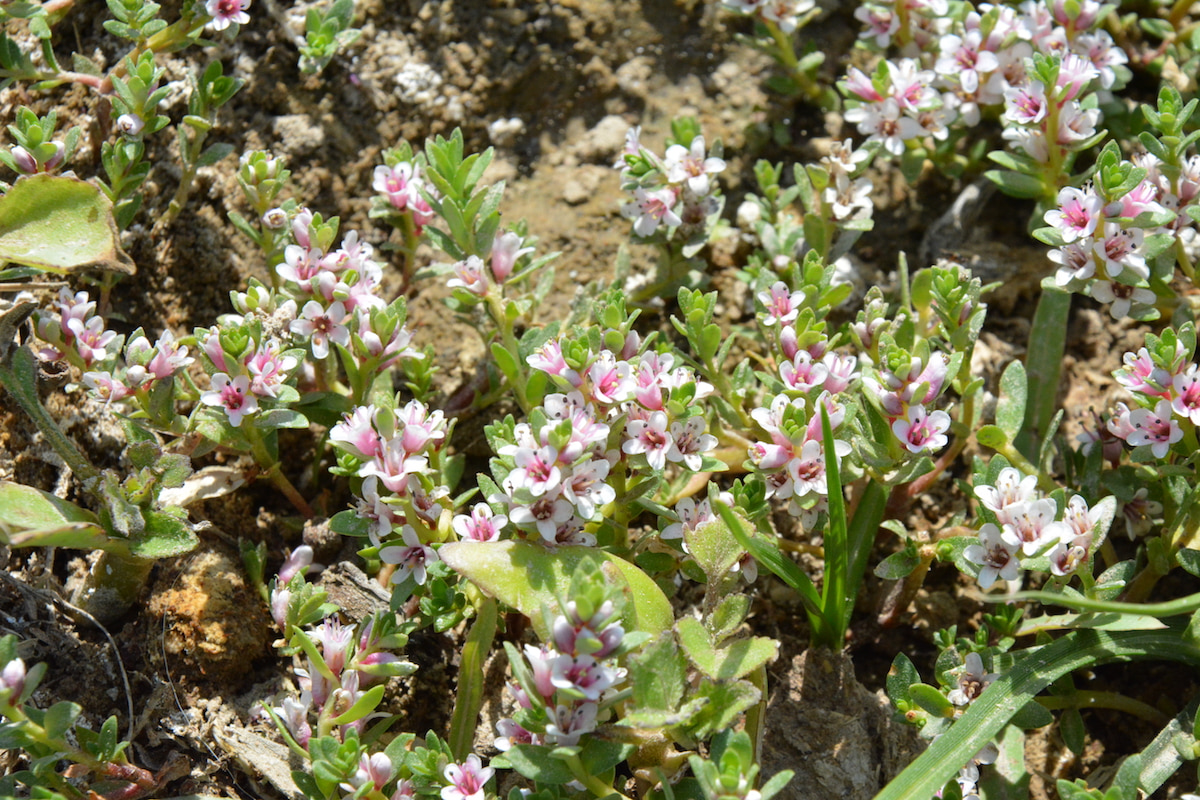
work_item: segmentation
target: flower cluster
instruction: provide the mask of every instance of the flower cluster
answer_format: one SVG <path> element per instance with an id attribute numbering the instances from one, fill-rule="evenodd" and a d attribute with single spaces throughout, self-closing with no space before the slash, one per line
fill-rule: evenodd
<path id="1" fill-rule="evenodd" d="M 66 288 L 60 290 L 54 309 L 35 312 L 35 327 L 38 337 L 47 343 L 37 354 L 46 361 L 64 359 L 83 370 L 82 380 L 95 396 L 108 403 L 134 398 L 141 408 L 148 408 L 151 393 L 159 383 L 170 379 L 194 361 L 188 354 L 188 348 L 181 345 L 170 330 L 165 330 L 152 345 L 140 327 L 127 340 L 105 327 L 104 320 L 95 313 L 96 303 L 83 291 L 73 294 Z"/>
<path id="2" fill-rule="evenodd" d="M 714 387 L 697 379 L 690 368 L 675 365 L 674 355 L 649 351 L 637 356 L 638 338 L 633 334 L 620 354 L 604 348 L 583 353 L 571 367 L 564 355 L 562 340 L 550 340 L 527 359 L 531 367 L 548 375 L 564 392 L 548 394 L 526 422 L 493 433 L 499 458 L 492 465 L 502 492 L 487 499 L 495 506 L 506 505 L 508 519 L 515 527 L 548 543 L 595 544 L 595 537 L 584 527 L 603 518 L 602 508 L 617 498 L 609 474 L 659 475 L 671 463 L 694 473 L 703 469 L 705 454 L 716 447 L 717 438 L 707 433 L 702 411 L 694 404 L 711 394 Z"/>
<path id="3" fill-rule="evenodd" d="M 1131 176 L 1114 189 L 1091 182 L 1079 189 L 1068 187 L 1058 192 L 1057 207 L 1047 211 L 1044 218 L 1050 229 L 1043 229 L 1042 240 L 1057 245 L 1048 257 L 1059 266 L 1054 279 L 1059 286 L 1072 291 L 1085 291 L 1098 301 L 1109 304 L 1110 315 L 1118 319 L 1128 316 L 1143 317 L 1151 313 L 1157 298 L 1152 281 L 1173 272 L 1174 253 L 1170 249 L 1178 241 L 1186 251 L 1195 249 L 1196 233 L 1195 213 L 1200 195 L 1200 156 L 1191 156 L 1179 170 L 1164 170 L 1162 162 L 1151 153 L 1142 153 L 1116 167 Z M 1164 256 L 1162 268 L 1156 269 L 1156 258 Z"/>
<path id="4" fill-rule="evenodd" d="M 578 745 L 581 737 L 595 730 L 617 688 L 625 679 L 625 670 L 614 665 L 615 657 L 621 650 L 626 633 L 618 621 L 617 609 L 610 600 L 593 607 L 585 601 L 570 601 L 553 621 L 551 644 L 525 645 L 523 661 L 512 647 L 509 652 L 516 681 L 508 687 L 518 703 L 514 715 L 497 723 L 496 748 L 505 752 L 515 744 L 542 744 L 561 747 Z"/>
<path id="5" fill-rule="evenodd" d="M 1106 428 L 1109 433 L 1134 448 L 1146 447 L 1154 459 L 1165 460 L 1174 445 L 1189 435 L 1194 439 L 1196 427 L 1200 422 L 1200 366 L 1191 361 L 1194 350 L 1194 335 L 1190 325 L 1181 330 L 1178 338 L 1169 330 L 1161 337 L 1148 338 L 1149 347 L 1143 347 L 1136 353 L 1125 353 L 1123 367 L 1113 375 L 1134 397 L 1135 405 L 1131 410 L 1125 402 L 1117 403 L 1117 410 L 1107 422 Z"/>
<path id="6" fill-rule="evenodd" d="M 455 290 L 455 297 L 464 305 L 470 305 L 495 294 L 497 289 L 516 277 L 520 277 L 520 273 L 514 274 L 520 258 L 534 251 L 533 246 L 527 246 L 523 237 L 512 231 L 505 231 L 495 237 L 486 263 L 478 256 L 472 255 L 449 266 L 453 276 L 447 283 L 448 287 Z"/>
<path id="7" fill-rule="evenodd" d="M 784 33 L 788 34 L 792 33 L 802 26 L 803 19 L 816 8 L 815 0 L 725 0 L 724 7 L 740 15 L 755 17 L 762 21 L 771 23 Z"/>
<path id="8" fill-rule="evenodd" d="M 402 160 L 393 152 L 385 153 L 385 164 L 376 166 L 373 175 L 372 187 L 391 213 L 404 212 L 410 214 L 418 236 L 422 228 L 433 220 L 435 214 L 422 192 L 436 197 L 436 191 L 423 176 L 420 164 L 416 161 Z"/>
<path id="9" fill-rule="evenodd" d="M 429 479 L 431 458 L 435 458 L 448 435 L 449 426 L 442 410 L 431 411 L 421 402 L 412 400 L 400 409 L 371 406 L 358 407 L 330 430 L 330 441 L 345 455 L 339 460 L 342 471 L 363 478 L 356 514 L 369 522 L 368 535 L 373 546 L 381 547 L 380 556 L 383 561 L 398 566 L 392 576 L 393 583 L 399 583 L 411 577 L 419 586 L 425 583 L 427 565 L 438 559 L 429 544 L 443 507 L 439 503 L 448 493 L 447 488 L 433 485 Z"/>
<path id="10" fill-rule="evenodd" d="M 704 238 L 710 225 L 710 220 L 720 213 L 722 206 L 716 181 L 711 177 L 725 170 L 726 163 L 719 156 L 706 156 L 706 144 L 702 135 L 696 134 L 687 145 L 676 143 L 668 146 L 664 156 L 660 157 L 640 144 L 640 128 L 634 128 L 629 131 L 623 156 L 616 166 L 621 170 L 622 188 L 633 193 L 633 200 L 620 207 L 622 215 L 634 221 L 633 230 L 636 235 L 643 238 L 654 236 L 661 226 L 667 229 L 666 239 L 676 237 L 685 242 Z"/>
<path id="11" fill-rule="evenodd" d="M 981 567 L 978 578 L 981 587 L 988 588 L 998 579 L 1010 582 L 1018 581 L 1023 558 L 1043 557 L 1048 559 L 1050 571 L 1057 576 L 1068 576 L 1089 560 L 1098 538 L 1096 528 L 1101 516 L 1099 507 L 1090 508 L 1082 496 L 1074 494 L 1067 503 L 1059 521 L 1056 500 L 1041 496 L 1037 489 L 1035 476 L 1026 476 L 1014 467 L 1004 467 L 999 473 L 993 485 L 977 484 L 974 491 L 991 519 L 978 532 L 978 543 L 970 545 L 964 550 L 964 558 Z"/>
<path id="12" fill-rule="evenodd" d="M 887 417 L 891 430 L 905 449 L 912 453 L 935 453 L 948 443 L 947 432 L 952 421 L 945 411 L 932 409 L 946 386 L 949 358 L 936 350 L 928 356 L 927 362 L 914 355 L 903 368 L 892 370 L 885 368 L 879 370 L 880 381 L 868 375 L 863 381 L 868 397 L 874 400 Z"/>
<path id="13" fill-rule="evenodd" d="M 357 704 L 372 685 L 387 677 L 410 674 L 416 667 L 391 651 L 405 645 L 411 624 L 400 625 L 389 611 L 369 616 L 360 626 L 344 625 L 334 614 L 306 631 L 292 631 L 292 639 L 303 636 L 309 645 L 295 655 L 296 673 L 301 691 L 298 696 L 285 696 L 278 707 L 272 707 L 271 711 L 301 748 L 306 748 L 312 736 L 325 736 L 336 730 L 343 738 L 351 728 L 360 734 L 372 717 L 369 713 L 347 722 L 334 722 Z"/>
<path id="14" fill-rule="evenodd" d="M 1127 57 L 1106 32 L 1097 28 L 1104 8 L 1094 0 L 1076 4 L 1030 0 L 1015 8 L 984 3 L 959 15 L 943 0 L 866 3 L 855 12 L 865 26 L 860 36 L 882 50 L 896 43 L 906 58 L 881 62 L 871 78 L 852 66 L 842 89 L 850 99 L 863 104 L 847 112 L 846 120 L 857 124 L 859 132 L 882 142 L 890 153 L 901 156 L 907 143 L 930 135 L 936 140 L 946 140 L 951 126 L 974 127 L 986 115 L 1004 109 L 1005 138 L 1040 163 L 1049 157 L 1048 139 L 1066 148 L 1079 147 L 1094 134 L 1100 112 L 1083 104 L 1083 96 L 1094 81 L 1103 90 L 1118 88 L 1128 79 Z M 1029 74 L 1027 58 L 1052 55 L 1059 66 L 1057 80 L 1049 83 Z"/>

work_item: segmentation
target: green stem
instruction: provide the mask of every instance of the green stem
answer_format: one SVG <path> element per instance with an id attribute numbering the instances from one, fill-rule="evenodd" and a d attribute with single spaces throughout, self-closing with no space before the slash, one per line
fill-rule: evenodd
<path id="1" fill-rule="evenodd" d="M 1062 606 L 1079 612 L 1095 612 L 1125 614 L 1161 618 L 1193 613 L 1200 609 L 1200 593 L 1190 595 L 1167 602 L 1157 603 L 1135 603 L 1099 600 L 1080 596 L 1070 596 L 1052 592 L 1028 591 L 1012 594 L 984 596 L 986 600 L 1006 603 L 1016 600 L 1034 600 L 1044 604 Z"/>
<path id="2" fill-rule="evenodd" d="M 453 710 L 448 744 L 456 759 L 463 761 L 472 750 L 479 712 L 483 703 L 484 666 L 496 632 L 498 615 L 497 601 L 484 597 L 476 607 L 476 617 L 462 650 L 460 662 L 457 693 Z"/>
<path id="3" fill-rule="evenodd" d="M 963 765 L 996 736 L 1026 703 L 1061 676 L 1078 669 L 1104 663 L 1148 659 L 1164 659 L 1200 665 L 1200 649 L 1177 628 L 1157 631 L 1075 631 L 1042 648 L 1031 652 L 989 686 L 960 719 L 944 734 L 932 742 L 929 748 L 876 796 L 875 800 L 927 800 L 941 790 Z"/>
<path id="4" fill-rule="evenodd" d="M 104 624 L 115 622 L 127 612 L 138 600 L 147 581 L 155 560 L 134 557 L 105 550 L 89 569 L 83 582 L 75 592 L 72 602 Z"/>
<path id="5" fill-rule="evenodd" d="M 1170 719 L 1156 708 L 1148 704 L 1118 693 L 1103 691 L 1078 691 L 1069 696 L 1047 697 L 1038 697 L 1037 702 L 1049 710 L 1106 708 L 1124 712 L 1158 726 L 1166 725 Z"/>
<path id="6" fill-rule="evenodd" d="M 261 476 L 268 479 L 277 487 L 301 514 L 310 519 L 314 516 L 314 511 L 308 503 L 283 472 L 280 464 L 269 451 L 260 432 L 251 423 L 246 426 L 245 433 L 251 447 L 251 453 L 258 465 L 264 470 Z"/>

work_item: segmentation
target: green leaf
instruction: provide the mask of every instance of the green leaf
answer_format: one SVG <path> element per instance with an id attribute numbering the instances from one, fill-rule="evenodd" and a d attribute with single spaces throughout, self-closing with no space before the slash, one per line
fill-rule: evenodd
<path id="1" fill-rule="evenodd" d="M 693 733 L 700 738 L 707 738 L 717 732 L 731 728 L 740 714 L 761 700 L 761 691 L 746 681 L 740 680 L 729 683 L 716 683 L 704 678 L 694 696 L 706 701 L 693 728 Z"/>
<path id="2" fill-rule="evenodd" d="M 943 693 L 934 687 L 923 683 L 915 683 L 909 687 L 908 691 L 910 700 L 934 716 L 948 718 L 954 715 L 954 705 Z"/>
<path id="3" fill-rule="evenodd" d="M 1041 181 L 1033 177 L 1016 172 L 1000 170 L 989 170 L 984 173 L 986 177 L 998 186 L 1004 193 L 1014 197 L 1031 199 L 1040 197 L 1044 191 Z"/>
<path id="4" fill-rule="evenodd" d="M 1064 711 L 1060 719 L 1060 732 L 1065 743 L 1073 754 L 1082 755 L 1084 751 L 1086 735 L 1086 731 L 1079 709 L 1069 708 Z"/>
<path id="5" fill-rule="evenodd" d="M 172 557 L 190 552 L 198 546 L 199 540 L 187 520 L 162 511 L 143 510 L 145 525 L 143 533 L 135 539 L 127 542 L 129 553 L 136 558 L 155 559 Z"/>
<path id="6" fill-rule="evenodd" d="M 894 705 L 904 702 L 911 702 L 910 687 L 921 682 L 919 675 L 911 660 L 904 653 L 900 653 L 895 657 L 886 679 L 886 693 Z"/>
<path id="7" fill-rule="evenodd" d="M 1025 730 L 1040 728 L 1052 723 L 1054 718 L 1051 712 L 1035 700 L 1031 700 L 1011 717 L 1010 724 Z"/>
<path id="8" fill-rule="evenodd" d="M 687 668 L 685 660 L 673 636 L 660 636 L 647 643 L 642 649 L 628 657 L 629 684 L 632 688 L 634 704 L 638 709 L 660 709 L 666 711 L 677 709 L 683 698 L 687 684 Z"/>
<path id="9" fill-rule="evenodd" d="M 727 646 L 714 647 L 711 638 L 701 622 L 691 617 L 684 617 L 676 624 L 680 642 L 688 657 L 702 673 L 715 680 L 728 681 L 743 677 L 777 656 L 779 643 L 763 637 L 754 637 L 737 640 Z"/>
<path id="10" fill-rule="evenodd" d="M 717 501 L 716 506 L 721 517 L 743 546 L 754 558 L 798 593 L 810 617 L 820 619 L 822 614 L 822 600 L 810 578 L 773 543 L 748 533 L 731 509 L 724 503 Z"/>
<path id="11" fill-rule="evenodd" d="M 1186 641 L 1180 630 L 1120 632 L 1087 631 L 1072 632 L 1037 650 L 1019 658 L 1017 663 L 1000 675 L 968 709 L 965 714 L 876 796 L 876 800 L 928 800 L 952 778 L 959 768 L 1002 730 L 1012 716 L 1032 698 L 1061 676 L 1077 669 L 1110 662 L 1149 659 L 1165 659 L 1200 665 L 1200 648 Z"/>
<path id="12" fill-rule="evenodd" d="M 877 577 L 887 580 L 900 580 L 911 574 L 921 562 L 921 558 L 915 548 L 907 548 L 891 555 L 886 558 L 876 566 L 874 573 Z"/>
<path id="13" fill-rule="evenodd" d="M 1023 364 L 1019 361 L 1012 361 L 1003 373 L 1000 380 L 1000 394 L 996 410 L 996 425 L 1005 433 L 1008 440 L 1014 440 L 1020 432 L 1025 418 L 1027 391 L 1027 382 Z"/>
<path id="14" fill-rule="evenodd" d="M 585 558 L 600 559 L 606 581 L 628 587 L 631 601 L 625 606 L 624 621 L 627 629 L 658 635 L 667 632 L 674 624 L 674 615 L 669 601 L 652 579 L 630 562 L 588 547 L 566 546 L 551 550 L 539 544 L 520 541 L 498 542 L 458 542 L 442 546 L 438 555 L 454 570 L 477 585 L 481 590 L 529 617 L 535 629 L 543 639 L 550 639 L 550 631 L 546 630 L 543 609 L 557 605 L 559 596 L 567 592 L 576 566 Z"/>
<path id="15" fill-rule="evenodd" d="M 95 269 L 131 275 L 136 271 L 133 261 L 120 247 L 118 228 L 113 218 L 111 203 L 96 186 L 76 178 L 41 174 L 19 179 L 0 200 L 0 259 L 59 273 L 71 273 L 84 269 Z"/>
<path id="16" fill-rule="evenodd" d="M 43 725 L 49 738 L 54 739 L 61 739 L 74 723 L 81 713 L 81 706 L 71 702 L 63 701 L 55 704 L 47 710 L 43 721 Z"/>
<path id="17" fill-rule="evenodd" d="M 625 760 L 636 748 L 631 744 L 625 744 L 614 741 L 607 741 L 598 737 L 588 737 L 580 756 L 584 766 L 590 774 L 594 775 L 603 773 L 614 768 L 618 764 Z"/>
<path id="18" fill-rule="evenodd" d="M 976 439 L 980 445 L 986 447 L 996 450 L 1003 448 L 1008 442 L 1008 437 L 1004 430 L 995 425 L 985 425 L 980 427 L 976 434 Z"/>
<path id="19" fill-rule="evenodd" d="M 550 755 L 552 748 L 545 746 L 520 744 L 516 744 L 503 754 L 514 770 L 531 780 L 550 785 L 560 785 L 572 782 L 576 778 L 563 760 L 555 758 Z"/>
<path id="20" fill-rule="evenodd" d="M 0 536 L 4 536 L 13 546 L 24 546 L 5 536 L 5 532 L 22 531 L 61 531 L 66 535 L 74 534 L 84 539 L 90 536 L 104 536 L 94 514 L 54 495 L 28 486 L 8 481 L 0 481 Z M 76 545 L 54 543 L 60 546 L 72 547 Z"/>
<path id="21" fill-rule="evenodd" d="M 308 418 L 300 412 L 292 409 L 278 408 L 267 411 L 256 420 L 252 420 L 255 427 L 261 430 L 270 430 L 282 428 L 307 428 L 309 423 Z"/>

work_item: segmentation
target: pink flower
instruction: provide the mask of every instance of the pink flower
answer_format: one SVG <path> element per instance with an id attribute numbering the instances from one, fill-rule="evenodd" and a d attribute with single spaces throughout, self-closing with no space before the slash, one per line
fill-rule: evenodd
<path id="1" fill-rule="evenodd" d="M 1084 237 L 1091 236 L 1095 230 L 1102 212 L 1102 199 L 1092 191 L 1085 191 L 1072 187 L 1064 187 L 1057 196 L 1058 208 L 1047 211 L 1044 216 L 1045 223 L 1059 230 L 1062 234 L 1064 242 L 1069 243 Z"/>
<path id="2" fill-rule="evenodd" d="M 1033 81 L 1027 84 L 1007 89 L 1004 93 L 1006 107 L 1004 115 L 1005 119 L 1020 125 L 1035 125 L 1045 118 L 1047 111 L 1047 103 L 1044 86 L 1038 81 Z"/>
<path id="3" fill-rule="evenodd" d="M 250 16 L 244 11 L 251 5 L 251 0 L 206 0 L 205 11 L 212 18 L 207 26 L 218 32 L 224 30 L 232 24 L 244 25 L 250 21 Z"/>
<path id="4" fill-rule="evenodd" d="M 497 541 L 502 530 L 508 521 L 507 515 L 495 514 L 487 503 L 479 503 L 474 506 L 470 515 L 456 515 L 452 522 L 452 528 L 462 540 L 481 542 Z"/>
<path id="5" fill-rule="evenodd" d="M 258 410 L 257 400 L 249 389 L 250 381 L 247 376 L 241 375 L 231 379 L 226 373 L 217 373 L 212 376 L 212 390 L 202 393 L 200 400 L 205 405 L 223 407 L 232 426 L 239 427 L 244 417 L 254 413 Z"/>
<path id="6" fill-rule="evenodd" d="M 441 441 L 445 436 L 445 415 L 440 409 L 430 413 L 427 407 L 419 401 L 412 400 L 396 412 L 396 420 L 403 449 L 408 452 L 415 454 L 425 449 L 427 445 Z"/>
<path id="7" fill-rule="evenodd" d="M 534 247 L 522 247 L 523 241 L 516 233 L 510 231 L 496 236 L 494 240 L 490 260 L 490 264 L 493 276 L 497 283 L 503 284 L 513 272 L 516 262 L 521 256 L 534 251 Z"/>
<path id="8" fill-rule="evenodd" d="M 557 465 L 558 457 L 557 451 L 548 445 L 536 449 L 526 448 L 517 449 L 514 460 L 517 467 L 509 473 L 508 480 L 513 487 L 515 492 L 526 491 L 533 497 L 540 497 L 558 488 L 561 480 L 561 471 Z"/>
<path id="9" fill-rule="evenodd" d="M 95 371 L 90 371 L 83 374 L 83 380 L 86 385 L 95 392 L 96 396 L 107 404 L 120 401 L 134 394 L 136 389 L 128 386 L 122 381 L 109 372 Z"/>
<path id="10" fill-rule="evenodd" d="M 379 551 L 379 557 L 384 563 L 398 565 L 391 578 L 392 585 L 402 583 L 411 575 L 418 585 L 424 585 L 427 578 L 427 565 L 439 559 L 436 553 L 431 547 L 421 542 L 415 530 L 406 524 L 402 529 L 401 533 L 404 544 L 385 547 Z"/>
<path id="11" fill-rule="evenodd" d="M 897 418 L 891 426 L 894 433 L 907 450 L 913 453 L 934 452 L 945 446 L 949 440 L 946 434 L 952 421 L 946 411 L 936 410 L 929 415 L 922 405 L 914 404 L 908 408 L 907 418 Z"/>
<path id="12" fill-rule="evenodd" d="M 287 374 L 297 366 L 297 360 L 290 356 L 282 356 L 277 342 L 272 341 L 264 344 L 247 360 L 246 365 L 251 375 L 250 391 L 259 396 L 268 396 L 273 398 L 277 396 L 277 390 L 287 378 Z"/>
<path id="13" fill-rule="evenodd" d="M 1021 544 L 1024 554 L 1028 556 L 1036 555 L 1050 543 L 1059 539 L 1069 529 L 1062 523 L 1054 521 L 1057 506 L 1052 499 L 1043 498 L 1007 507 L 1006 511 L 1009 521 L 1004 527 L 1006 535 L 1013 537 Z"/>
<path id="14" fill-rule="evenodd" d="M 995 524 L 987 523 L 980 529 L 978 537 L 979 543 L 967 546 L 962 553 L 965 559 L 982 567 L 978 579 L 981 588 L 988 589 L 998 578 L 1007 581 L 1014 581 L 1019 577 L 1020 564 L 1016 557 L 1019 543 L 1007 536 Z"/>
<path id="15" fill-rule="evenodd" d="M 1031 502 L 1037 498 L 1037 478 L 1034 474 L 1026 476 L 1014 467 L 1006 467 L 999 473 L 994 486 L 982 484 L 975 487 L 974 492 L 986 508 L 995 513 L 1000 522 L 1005 524 L 1011 521 L 1010 508 Z"/>
<path id="16" fill-rule="evenodd" d="M 762 324 L 769 327 L 779 323 L 790 323 L 798 317 L 799 307 L 805 300 L 805 293 L 801 291 L 789 292 L 787 285 L 783 281 L 778 281 L 771 286 L 769 290 L 758 293 L 757 298 L 764 305 L 765 313 Z"/>
<path id="17" fill-rule="evenodd" d="M 1133 286 L 1115 281 L 1099 280 L 1089 285 L 1089 293 L 1097 301 L 1110 304 L 1110 315 L 1115 319 L 1121 319 L 1129 315 L 1135 303 L 1140 307 L 1152 306 L 1158 298 L 1151 289 Z"/>
<path id="18" fill-rule="evenodd" d="M 682 462 L 690 471 L 699 472 L 703 462 L 703 453 L 713 450 L 718 444 L 717 438 L 705 432 L 706 428 L 704 417 L 696 415 L 689 418 L 684 422 L 673 422 L 670 427 L 670 435 L 672 440 L 667 452 L 667 459 L 672 462 Z"/>
<path id="19" fill-rule="evenodd" d="M 1136 228 L 1124 229 L 1114 223 L 1105 223 L 1103 236 L 1098 236 L 1093 246 L 1096 256 L 1102 260 L 1108 277 L 1115 277 L 1120 274 L 1127 268 L 1141 279 L 1149 280 L 1150 271 L 1143 255 L 1139 252 L 1144 240 L 1144 231 Z"/>
<path id="20" fill-rule="evenodd" d="M 456 262 L 452 266 L 455 277 L 447 281 L 447 288 L 461 288 L 469 293 L 478 297 L 484 297 L 488 291 L 488 283 L 485 273 L 485 265 L 478 256 L 472 255 L 465 260 Z"/>
<path id="21" fill-rule="evenodd" d="M 668 431 L 668 415 L 663 411 L 653 411 L 646 420 L 630 420 L 626 427 L 626 440 L 622 446 L 622 451 L 631 455 L 643 454 L 651 468 L 659 472 L 665 468 L 668 453 L 674 444 L 672 436 Z"/>
<path id="22" fill-rule="evenodd" d="M 322 645 L 322 657 L 326 664 L 334 675 L 340 675 L 345 666 L 349 649 L 354 640 L 354 627 L 346 625 L 331 617 L 327 617 L 324 621 L 322 626 L 315 629 L 308 634 L 314 640 Z"/>
<path id="23" fill-rule="evenodd" d="M 703 136 L 697 136 L 691 141 L 690 149 L 678 144 L 669 146 L 665 153 L 664 164 L 668 181 L 675 184 L 682 183 L 695 195 L 700 196 L 709 194 L 710 175 L 723 171 L 727 165 L 722 159 L 713 157 L 705 158 L 705 141 Z"/>
<path id="24" fill-rule="evenodd" d="M 1161 459 L 1165 457 L 1171 445 L 1181 440 L 1183 436 L 1183 432 L 1178 423 L 1172 416 L 1171 403 L 1165 399 L 1160 399 L 1153 410 L 1142 408 L 1135 409 L 1129 413 L 1129 422 L 1133 428 L 1125 440 L 1132 446 L 1151 444 L 1151 451 L 1155 457 Z"/>
<path id="25" fill-rule="evenodd" d="M 23 660 L 19 658 L 14 658 L 5 664 L 0 673 L 0 692 L 9 692 L 8 701 L 14 705 L 24 690 L 26 675 L 26 670 Z"/>
<path id="26" fill-rule="evenodd" d="M 855 67 L 849 67 L 845 84 L 847 90 L 861 100 L 869 102 L 882 102 L 884 98 L 875 88 L 870 77 Z"/>
<path id="27" fill-rule="evenodd" d="M 558 340 L 549 340 L 526 359 L 530 367 L 565 380 L 573 386 L 577 387 L 582 384 L 582 378 L 578 372 L 567 364 L 563 355 L 561 344 Z"/>
<path id="28" fill-rule="evenodd" d="M 402 211 L 407 208 L 410 196 L 410 186 L 419 179 L 418 169 L 413 165 L 407 162 L 401 162 L 391 167 L 384 165 L 376 166 L 374 170 L 372 188 L 385 196 L 393 207 Z"/>
<path id="29" fill-rule="evenodd" d="M 1193 424 L 1200 425 L 1200 375 L 1197 365 L 1191 364 L 1184 373 L 1177 375 L 1172 379 L 1173 397 L 1171 404 L 1176 414 L 1186 419 L 1190 419 Z"/>
<path id="30" fill-rule="evenodd" d="M 373 422 L 376 410 L 374 405 L 357 407 L 332 428 L 329 435 L 330 440 L 357 458 L 365 461 L 382 455 L 383 439 L 375 429 Z"/>
<path id="31" fill-rule="evenodd" d="M 1074 100 L 1088 83 L 1098 75 L 1098 70 L 1089 60 L 1079 55 L 1071 53 L 1062 58 L 1057 79 L 1058 98 L 1059 102 Z"/>
<path id="32" fill-rule="evenodd" d="M 295 336 L 310 337 L 313 356 L 318 359 L 324 359 L 330 354 L 329 341 L 347 347 L 350 343 L 350 333 L 344 322 L 349 316 L 342 301 L 335 301 L 327 309 L 315 300 L 309 300 L 303 308 L 301 318 L 292 321 L 289 325 L 289 329 Z"/>
<path id="33" fill-rule="evenodd" d="M 495 773 L 492 767 L 483 767 L 481 760 L 477 755 L 471 753 L 461 765 L 452 763 L 445 766 L 444 777 L 449 783 L 441 789 L 442 800 L 485 800 L 485 785 Z"/>
<path id="34" fill-rule="evenodd" d="M 672 210 L 678 199 L 675 190 L 668 188 L 653 190 L 636 188 L 634 201 L 622 206 L 621 212 L 626 218 L 634 219 L 634 230 L 637 235 L 643 237 L 651 236 L 661 223 L 673 228 L 682 224 L 681 218 Z"/>
<path id="35" fill-rule="evenodd" d="M 1048 257 L 1051 261 L 1060 265 L 1055 275 L 1055 284 L 1060 287 L 1066 287 L 1091 278 L 1095 273 L 1095 262 L 1091 238 L 1086 238 L 1049 251 Z"/>

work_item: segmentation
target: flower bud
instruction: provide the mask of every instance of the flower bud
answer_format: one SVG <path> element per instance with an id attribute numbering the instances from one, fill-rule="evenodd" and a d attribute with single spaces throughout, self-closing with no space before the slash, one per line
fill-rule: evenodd
<path id="1" fill-rule="evenodd" d="M 38 170 L 38 165 L 36 160 L 28 150 L 18 145 L 11 147 L 11 152 L 14 162 L 16 170 L 24 175 L 28 175 L 35 174 Z"/>
<path id="2" fill-rule="evenodd" d="M 287 224 L 287 213 L 281 208 L 277 207 L 271 209 L 264 213 L 261 219 L 264 226 L 269 229 L 274 230 L 282 230 Z"/>
<path id="3" fill-rule="evenodd" d="M 7 663 L 0 672 L 0 693 L 11 691 L 7 702 L 12 703 L 19 699 L 24 689 L 26 676 L 26 671 L 23 659 L 15 658 Z"/>
<path id="4" fill-rule="evenodd" d="M 123 114 L 118 117 L 116 125 L 118 129 L 124 136 L 132 138 L 137 136 L 141 133 L 145 126 L 144 120 L 139 116 L 135 114 Z"/>
<path id="5" fill-rule="evenodd" d="M 56 141 L 51 143 L 55 149 L 55 153 L 45 160 L 43 167 L 47 171 L 53 170 L 61 166 L 65 159 L 65 145 L 61 142 Z"/>

